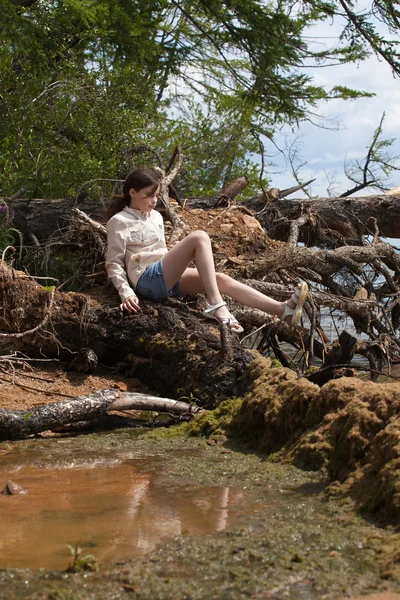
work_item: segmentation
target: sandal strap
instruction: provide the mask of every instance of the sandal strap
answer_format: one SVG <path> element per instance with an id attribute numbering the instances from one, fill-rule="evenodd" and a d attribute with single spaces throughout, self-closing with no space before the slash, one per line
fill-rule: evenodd
<path id="1" fill-rule="evenodd" d="M 301 294 L 301 288 L 296 288 L 291 297 L 291 300 L 297 305 L 298 302 L 300 298 Z"/>
<path id="2" fill-rule="evenodd" d="M 304 304 L 306 300 L 308 292 L 308 286 L 306 282 L 302 282 L 300 287 L 296 288 L 292 294 L 291 299 L 295 306 L 291 309 L 288 305 L 288 300 L 284 303 L 285 305 L 283 314 L 281 318 L 282 321 L 285 321 L 286 317 L 291 316 L 292 318 L 290 323 L 292 327 L 297 326 L 300 321 Z"/>
<path id="3" fill-rule="evenodd" d="M 290 316 L 294 314 L 295 310 L 295 309 L 290 308 L 286 302 L 285 301 L 285 305 L 283 314 L 281 318 L 281 321 L 284 321 L 287 316 Z"/>
<path id="4" fill-rule="evenodd" d="M 235 324 L 240 325 L 237 319 L 232 315 L 228 317 L 220 317 L 218 318 L 219 322 L 229 324 L 227 325 Z"/>
<path id="5" fill-rule="evenodd" d="M 243 330 L 242 326 L 240 324 L 236 318 L 232 315 L 228 316 L 230 317 L 217 318 L 218 322 L 224 324 L 226 324 L 229 330 L 235 332 L 241 333 Z M 237 325 L 239 327 L 233 327 L 233 325 Z"/>
<path id="6" fill-rule="evenodd" d="M 221 301 L 221 302 L 215 305 L 210 305 L 206 299 L 206 308 L 204 312 L 208 314 L 213 314 L 215 311 L 223 306 L 226 306 L 226 302 L 225 301 Z"/>

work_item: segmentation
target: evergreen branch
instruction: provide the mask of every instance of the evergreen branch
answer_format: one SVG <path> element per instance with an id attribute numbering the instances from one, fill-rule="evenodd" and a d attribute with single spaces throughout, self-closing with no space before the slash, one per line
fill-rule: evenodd
<path id="1" fill-rule="evenodd" d="M 400 57 L 399 53 L 393 53 L 385 49 L 384 46 L 389 44 L 387 42 L 375 34 L 369 33 L 367 28 L 363 26 L 363 16 L 358 16 L 349 8 L 348 3 L 344 0 L 338 0 L 344 10 L 348 19 L 361 36 L 367 41 L 375 53 L 381 56 L 391 67 L 394 73 L 398 76 L 400 76 L 400 64 L 398 60 Z"/>

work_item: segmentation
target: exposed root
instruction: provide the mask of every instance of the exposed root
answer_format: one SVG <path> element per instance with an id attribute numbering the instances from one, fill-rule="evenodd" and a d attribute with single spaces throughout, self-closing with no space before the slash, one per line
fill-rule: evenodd
<path id="1" fill-rule="evenodd" d="M 45 316 L 39 324 L 33 328 L 22 332 L 4 333 L 0 332 L 0 337 L 7 338 L 21 338 L 30 334 L 34 333 L 40 329 L 43 329 L 46 324 L 50 318 L 53 305 L 56 288 L 54 286 L 50 293 L 49 298 L 49 302 L 47 308 L 45 308 Z"/>
<path id="2" fill-rule="evenodd" d="M 12 246 L 8 246 L 3 250 L 1 258 L 1 265 L 4 266 L 5 262 L 5 256 L 8 250 L 12 250 L 14 254 L 16 251 L 16 249 Z"/>

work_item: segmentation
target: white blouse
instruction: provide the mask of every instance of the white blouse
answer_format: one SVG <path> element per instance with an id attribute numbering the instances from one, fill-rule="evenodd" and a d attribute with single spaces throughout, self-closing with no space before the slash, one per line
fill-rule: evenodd
<path id="1" fill-rule="evenodd" d="M 126 207 L 113 216 L 106 224 L 108 246 L 105 265 L 108 275 L 118 292 L 122 301 L 135 294 L 133 289 L 141 275 L 147 267 L 161 259 L 168 251 L 165 241 L 163 219 L 160 213 L 154 210 L 147 214 L 132 208 Z"/>

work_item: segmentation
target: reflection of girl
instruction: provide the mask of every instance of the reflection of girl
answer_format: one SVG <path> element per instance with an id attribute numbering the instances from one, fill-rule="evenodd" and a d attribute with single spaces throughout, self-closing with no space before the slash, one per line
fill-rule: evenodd
<path id="1" fill-rule="evenodd" d="M 222 293 L 243 304 L 274 315 L 294 326 L 299 323 L 309 287 L 304 282 L 298 286 L 290 299 L 285 302 L 278 302 L 222 273 L 216 273 L 214 263 L 210 238 L 204 231 L 194 231 L 168 251 L 165 243 L 163 221 L 161 214 L 154 210 L 160 189 L 161 175 L 154 169 L 138 169 L 129 175 L 124 183 L 122 196 L 116 196 L 107 212 L 107 234 L 108 244 L 106 267 L 109 277 L 118 291 L 122 301 L 120 308 L 129 312 L 140 311 L 138 296 L 155 301 L 171 296 L 202 293 L 206 294 L 206 308 L 203 316 L 225 323 L 232 332 L 241 333 L 243 329 L 222 300 Z M 195 268 L 187 267 L 194 260 Z"/>

